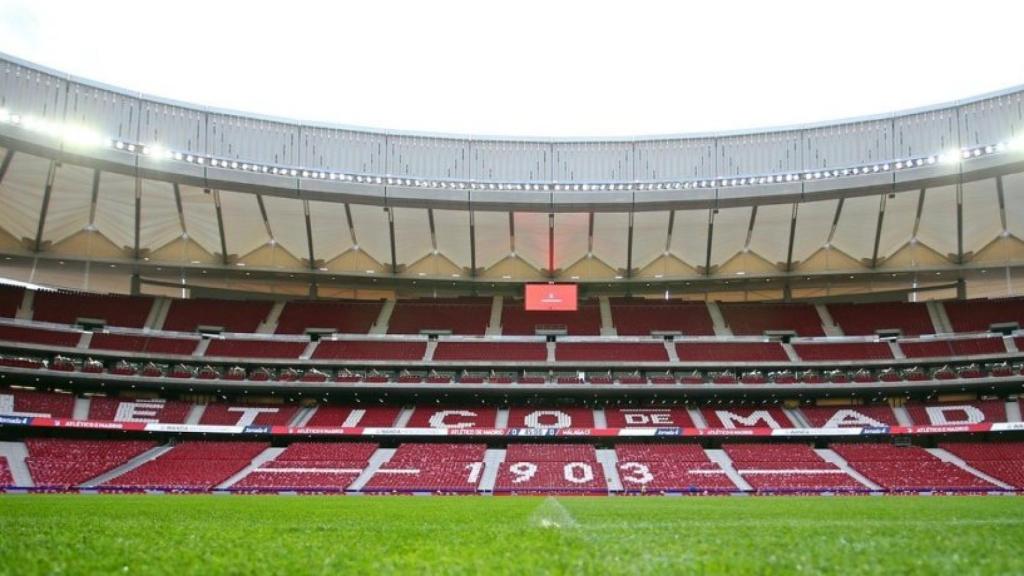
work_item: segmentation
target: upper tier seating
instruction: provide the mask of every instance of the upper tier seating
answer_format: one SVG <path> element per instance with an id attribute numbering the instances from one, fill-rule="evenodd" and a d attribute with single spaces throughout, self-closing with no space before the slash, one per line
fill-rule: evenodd
<path id="1" fill-rule="evenodd" d="M 589 408 L 569 407 L 548 408 L 528 407 L 513 407 L 509 410 L 508 427 L 513 428 L 592 428 L 594 424 L 593 410 Z"/>
<path id="2" fill-rule="evenodd" d="M 705 406 L 700 409 L 702 415 L 708 428 L 790 428 L 795 427 L 780 406 Z"/>
<path id="3" fill-rule="evenodd" d="M 153 298 L 146 296 L 130 296 L 108 295 L 62 292 L 35 291 L 33 305 L 33 320 L 37 321 L 64 324 L 74 324 L 80 319 L 102 320 L 106 325 L 138 328 L 143 328 L 153 305 Z"/>
<path id="4" fill-rule="evenodd" d="M 426 351 L 426 342 L 417 341 L 409 342 L 325 340 L 320 340 L 312 356 L 313 359 L 341 359 L 364 360 L 401 360 L 414 361 L 422 359 Z"/>
<path id="5" fill-rule="evenodd" d="M 656 332 L 678 332 L 684 335 L 709 336 L 714 335 L 714 326 L 706 304 L 700 301 L 662 300 L 631 298 L 610 298 L 614 326 L 619 336 L 644 336 Z"/>
<path id="6" fill-rule="evenodd" d="M 118 398 L 95 396 L 90 399 L 89 420 L 135 422 L 184 423 L 192 407 L 191 403 L 171 400 Z"/>
<path id="7" fill-rule="evenodd" d="M 192 332 L 201 327 L 221 328 L 223 332 L 248 333 L 256 332 L 258 327 L 267 317 L 273 306 L 271 301 L 239 300 L 220 300 L 197 298 L 186 300 L 172 300 L 168 314 L 162 329 L 169 331 Z"/>
<path id="8" fill-rule="evenodd" d="M 959 457 L 972 467 L 979 471 L 1018 489 L 1024 489 L 1024 442 L 949 442 L 938 446 Z"/>
<path id="9" fill-rule="evenodd" d="M 900 342 L 900 348 L 907 358 L 955 357 L 975 355 L 1004 354 L 1006 350 L 1002 338 L 993 337 L 991 338 L 978 338 L 955 340 L 946 340 L 907 342 Z"/>
<path id="10" fill-rule="evenodd" d="M 832 318 L 841 328 L 846 335 L 873 335 L 882 330 L 898 330 L 904 336 L 915 336 L 936 333 L 926 303 L 892 302 L 882 303 L 842 304 L 828 304 L 827 308 Z"/>
<path id="11" fill-rule="evenodd" d="M 879 405 L 828 406 L 801 406 L 800 411 L 811 426 L 822 428 L 846 427 L 881 426 L 898 426 L 894 411 L 889 405 L 881 404 Z"/>
<path id="12" fill-rule="evenodd" d="M 322 405 L 317 407 L 313 415 L 307 423 L 307 427 L 340 427 L 346 424 L 353 427 L 392 427 L 402 409 L 396 406 L 346 406 Z"/>
<path id="13" fill-rule="evenodd" d="M 388 334 L 419 334 L 424 330 L 439 331 L 449 331 L 455 335 L 484 335 L 490 318 L 492 298 L 425 298 L 410 300 L 397 300 L 389 322 Z"/>
<path id="14" fill-rule="evenodd" d="M 893 355 L 890 346 L 885 342 L 842 342 L 844 343 L 823 344 L 797 343 L 792 346 L 801 360 L 810 361 L 853 360 L 877 360 L 892 359 Z"/>
<path id="15" fill-rule="evenodd" d="M 230 426 L 269 425 L 285 426 L 291 421 L 298 409 L 298 405 L 288 404 L 270 406 L 266 405 L 235 405 L 218 403 L 207 405 L 199 423 L 206 425 L 226 425 Z"/>
<path id="16" fill-rule="evenodd" d="M 668 444 L 626 443 L 616 445 L 615 450 L 617 455 L 619 476 L 624 490 L 628 493 L 640 493 L 664 491 L 734 491 L 736 487 L 719 465 L 710 461 L 706 453 L 698 444 Z"/>
<path id="17" fill-rule="evenodd" d="M 90 349 L 119 351 L 165 355 L 191 355 L 195 350 L 200 340 L 189 338 L 169 338 L 163 337 L 106 333 L 93 333 L 90 343 Z"/>
<path id="18" fill-rule="evenodd" d="M 1006 422 L 1006 411 L 1005 402 L 1001 400 L 985 400 L 987 401 L 931 403 L 908 402 L 905 407 L 915 425 L 955 425 L 1002 422 Z"/>
<path id="19" fill-rule="evenodd" d="M 290 445 L 274 459 L 264 463 L 231 487 L 240 490 L 322 490 L 337 491 L 346 489 L 361 473 L 378 446 L 371 443 L 326 443 L 298 442 Z"/>
<path id="20" fill-rule="evenodd" d="M 24 288 L 18 286 L 4 285 L 0 285 L 0 317 L 13 318 L 15 317 L 24 297 Z"/>
<path id="21" fill-rule="evenodd" d="M 599 335 L 601 326 L 600 308 L 597 300 L 581 301 L 576 312 L 541 311 L 526 311 L 524 303 L 520 301 L 510 301 L 506 300 L 503 308 L 502 323 L 502 335 L 535 335 L 537 327 L 550 326 L 564 326 L 569 335 Z"/>
<path id="22" fill-rule="evenodd" d="M 160 456 L 107 482 L 104 486 L 165 489 L 211 489 L 222 483 L 251 463 L 253 459 L 267 448 L 268 444 L 263 442 L 197 441 L 184 441 Z"/>
<path id="23" fill-rule="evenodd" d="M 779 491 L 811 491 L 862 490 L 866 487 L 833 464 L 822 459 L 810 446 L 802 444 L 767 444 L 737 443 L 735 444 L 723 444 L 723 448 L 733 462 L 734 469 L 756 490 Z"/>
<path id="24" fill-rule="evenodd" d="M 793 332 L 800 336 L 824 336 L 821 320 L 814 306 L 807 304 L 755 304 L 721 303 L 719 306 L 726 323 L 735 335 L 762 335 L 768 332 Z"/>
<path id="25" fill-rule="evenodd" d="M 486 444 L 437 444 L 403 443 L 394 454 L 371 478 L 363 490 L 373 492 L 475 492 L 483 476 Z"/>
<path id="26" fill-rule="evenodd" d="M 979 332 L 988 331 L 993 324 L 1015 323 L 1024 328 L 1024 299 L 1020 298 L 956 301 L 947 301 L 943 303 L 948 317 L 955 332 Z"/>
<path id="27" fill-rule="evenodd" d="M 661 342 L 649 343 L 630 342 L 612 343 L 584 342 L 559 342 L 556 347 L 556 360 L 561 361 L 601 361 L 624 362 L 668 362 L 668 356 L 664 346 Z"/>
<path id="28" fill-rule="evenodd" d="M 157 443 L 150 441 L 125 441 L 30 438 L 25 441 L 29 454 L 26 463 L 36 486 L 66 488 L 76 486 L 118 466 L 154 447 Z"/>
<path id="29" fill-rule="evenodd" d="M 9 413 L 27 414 L 47 416 L 55 418 L 72 418 L 75 402 L 75 398 L 72 394 L 39 392 L 35 391 L 15 389 L 0 389 L 0 414 Z"/>
<path id="30" fill-rule="evenodd" d="M 789 362 L 788 356 L 779 342 L 680 342 L 675 344 L 677 355 L 680 361 L 692 362 Z"/>
<path id="31" fill-rule="evenodd" d="M 276 334 L 305 334 L 309 329 L 332 330 L 338 333 L 367 334 L 379 316 L 384 301 L 358 300 L 340 300 L 338 301 L 290 301 L 285 305 L 277 322 Z"/>
<path id="32" fill-rule="evenodd" d="M 237 339 L 222 339 L 216 338 L 211 340 L 205 352 L 205 356 L 253 358 L 266 358 L 297 359 L 306 349 L 308 342 L 279 341 L 260 339 L 247 340 Z"/>
<path id="33" fill-rule="evenodd" d="M 853 443 L 849 444 L 833 444 L 831 448 L 850 463 L 852 467 L 870 480 L 883 487 L 892 490 L 927 490 L 956 491 L 996 489 L 994 485 L 954 465 L 940 460 L 920 447 L 899 447 L 887 444 L 867 443 Z"/>
<path id="34" fill-rule="evenodd" d="M 35 344 L 49 346 L 72 348 L 76 347 L 81 337 L 81 333 L 70 331 L 61 331 L 10 325 L 0 325 L 0 340 L 23 344 Z"/>
<path id="35" fill-rule="evenodd" d="M 506 451 L 505 460 L 499 469 L 494 491 L 504 493 L 604 493 L 607 489 L 603 467 L 597 462 L 594 446 L 578 444 L 510 444 Z"/>
<path id="36" fill-rule="evenodd" d="M 492 428 L 496 425 L 497 407 L 440 407 L 423 406 L 415 408 L 406 426 L 417 428 Z"/>
<path id="37" fill-rule="evenodd" d="M 607 426 L 611 428 L 646 427 L 694 427 L 693 421 L 685 408 L 673 408 L 653 406 L 647 407 L 630 407 L 604 409 Z"/>
<path id="38" fill-rule="evenodd" d="M 433 360 L 444 361 L 458 360 L 465 361 L 531 361 L 544 362 L 547 357 L 547 346 L 545 342 L 480 342 L 458 341 L 439 341 L 433 356 Z"/>

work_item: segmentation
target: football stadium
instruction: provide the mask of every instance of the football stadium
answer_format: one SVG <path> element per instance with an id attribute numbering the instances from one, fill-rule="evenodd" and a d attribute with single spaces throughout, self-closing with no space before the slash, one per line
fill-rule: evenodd
<path id="1" fill-rule="evenodd" d="M 897 111 L 775 128 L 611 138 L 486 136 L 365 128 L 226 109 L 139 92 L 101 82 L 18 55 L 0 53 L 0 573 L 392 573 L 1007 574 L 1024 572 L 1024 170 L 1024 87 L 964 92 L 963 98 Z M 264 82 L 301 85 L 304 79 L 271 69 Z M 231 65 L 215 54 L 204 66 Z"/>

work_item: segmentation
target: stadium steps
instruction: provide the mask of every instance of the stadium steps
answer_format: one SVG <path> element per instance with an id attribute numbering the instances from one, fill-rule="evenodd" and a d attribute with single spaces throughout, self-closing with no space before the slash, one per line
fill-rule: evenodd
<path id="1" fill-rule="evenodd" d="M 504 463 L 506 451 L 505 449 L 487 449 L 484 459 L 485 465 L 478 488 L 479 491 L 488 493 L 493 492 L 499 471 Z"/>
<path id="2" fill-rule="evenodd" d="M 509 419 L 509 408 L 498 408 L 495 423 L 495 428 L 507 428 Z"/>
<path id="3" fill-rule="evenodd" d="M 1022 422 L 1022 417 L 1020 404 L 1015 400 L 1006 400 L 1006 417 L 1007 422 Z"/>
<path id="4" fill-rule="evenodd" d="M 91 402 L 90 397 L 84 397 L 76 396 L 72 414 L 72 419 L 77 420 L 88 420 Z"/>
<path id="5" fill-rule="evenodd" d="M 556 342 L 547 342 L 546 345 L 547 354 L 546 357 L 546 362 L 552 363 L 556 361 Z"/>
<path id="6" fill-rule="evenodd" d="M 361 491 L 362 489 L 383 465 L 391 459 L 396 451 L 396 449 L 379 449 L 372 455 L 363 471 L 348 487 L 347 491 Z"/>
<path id="7" fill-rule="evenodd" d="M 894 413 L 897 423 L 901 426 L 912 426 L 913 422 L 905 406 L 893 406 L 892 409 Z"/>
<path id="8" fill-rule="evenodd" d="M 290 421 L 289 420 L 288 426 L 295 427 L 303 427 L 313 416 L 318 406 L 307 407 L 300 407 Z"/>
<path id="9" fill-rule="evenodd" d="M 438 344 L 438 342 L 435 338 L 427 341 L 423 358 L 423 362 L 428 362 L 432 361 Z"/>
<path id="10" fill-rule="evenodd" d="M 504 304 L 503 296 L 493 296 L 488 325 L 485 331 L 485 336 L 500 336 L 502 332 L 502 328 L 501 324 L 502 318 L 502 312 Z"/>
<path id="11" fill-rule="evenodd" d="M 150 309 L 142 326 L 147 329 L 151 329 L 155 323 L 165 300 L 164 298 L 154 297 Z"/>
<path id="12" fill-rule="evenodd" d="M 830 449 L 815 449 L 814 451 L 824 460 L 834 464 L 844 472 L 867 488 L 874 491 L 883 491 L 882 487 L 875 483 L 853 468 L 842 456 Z"/>
<path id="13" fill-rule="evenodd" d="M 594 428 L 607 428 L 607 420 L 603 409 L 599 408 L 594 408 L 593 411 Z"/>
<path id="14" fill-rule="evenodd" d="M 77 349 L 88 350 L 90 346 L 93 334 L 93 332 L 89 331 L 83 331 L 80 336 L 79 340 L 76 346 Z"/>
<path id="15" fill-rule="evenodd" d="M 780 344 L 790 362 L 800 362 L 801 359 L 794 348 L 790 343 L 784 342 Z"/>
<path id="16" fill-rule="evenodd" d="M 602 336 L 617 336 L 617 331 L 614 325 L 611 307 L 609 298 L 606 296 L 599 296 L 599 309 L 601 321 L 600 334 Z"/>
<path id="17" fill-rule="evenodd" d="M 206 409 L 206 404 L 194 404 L 191 408 L 185 420 L 184 424 L 191 425 L 197 425 L 201 420 Z"/>
<path id="18" fill-rule="evenodd" d="M 393 427 L 398 428 L 402 428 L 407 427 L 410 420 L 416 407 L 414 406 L 406 406 L 403 407 L 396 420 Z"/>
<path id="19" fill-rule="evenodd" d="M 929 316 L 931 319 L 936 334 L 954 333 L 954 331 L 943 304 L 939 301 L 928 301 L 926 305 Z"/>
<path id="20" fill-rule="evenodd" d="M 814 304 L 820 319 L 823 331 L 826 336 L 833 337 L 843 336 L 844 332 L 840 326 L 836 324 L 825 304 Z"/>
<path id="21" fill-rule="evenodd" d="M 34 312 L 34 299 L 35 291 L 33 290 L 26 289 L 23 293 L 22 301 L 15 315 L 15 319 L 24 320 L 31 320 Z"/>
<path id="22" fill-rule="evenodd" d="M 315 352 L 319 341 L 311 341 L 306 347 L 299 357 L 300 360 L 309 360 Z"/>
<path id="23" fill-rule="evenodd" d="M 718 464 L 729 478 L 739 490 L 746 491 L 753 491 L 752 486 L 735 470 L 732 460 L 724 450 L 718 449 L 706 449 L 705 451 L 711 461 Z"/>
<path id="24" fill-rule="evenodd" d="M 205 355 L 212 339 L 207 338 L 203 338 L 199 340 L 196 348 L 191 355 L 194 357 L 201 357 Z"/>
<path id="25" fill-rule="evenodd" d="M 782 407 L 783 411 L 789 419 L 792 422 L 799 428 L 812 428 L 812 427 L 803 414 L 798 408 L 794 408 Z"/>
<path id="26" fill-rule="evenodd" d="M 272 447 L 266 449 L 258 455 L 244 468 L 214 488 L 222 490 L 231 488 L 234 485 L 267 462 L 275 459 L 286 450 L 286 447 Z"/>
<path id="27" fill-rule="evenodd" d="M 118 466 L 91 479 L 81 484 L 80 487 L 85 488 L 93 488 L 102 485 L 155 459 L 175 448 L 173 444 L 164 444 L 150 449 Z"/>
<path id="28" fill-rule="evenodd" d="M 1010 490 L 1014 487 L 999 480 L 971 466 L 965 461 L 959 457 L 943 449 L 937 448 L 927 448 L 927 452 L 938 459 L 951 464 L 993 485 L 1003 489 Z"/>
<path id="29" fill-rule="evenodd" d="M 265 334 L 274 334 L 277 328 L 279 319 L 283 310 L 285 305 L 285 301 L 279 301 L 274 303 L 266 318 L 261 322 L 257 328 L 256 333 Z"/>
<path id="30" fill-rule="evenodd" d="M 369 334 L 379 335 L 383 335 L 387 334 L 391 316 L 394 310 L 396 303 L 395 299 L 388 299 L 384 301 L 377 319 L 370 329 Z"/>
<path id="31" fill-rule="evenodd" d="M 162 330 L 165 323 L 171 307 L 171 299 L 167 298 L 157 298 L 154 304 L 153 320 L 147 319 L 146 328 L 153 330 Z"/>
<path id="32" fill-rule="evenodd" d="M 1017 346 L 1015 340 L 1013 336 L 1004 336 L 1003 339 L 1004 346 L 1007 352 L 1011 354 L 1019 353 L 1020 351 Z"/>
<path id="33" fill-rule="evenodd" d="M 596 459 L 602 466 L 607 486 L 609 492 L 623 492 L 623 486 L 618 471 L 618 461 L 615 449 L 596 449 Z"/>
<path id="34" fill-rule="evenodd" d="M 695 427 L 699 429 L 708 428 L 707 424 L 699 408 L 693 407 L 686 407 L 686 410 Z"/>
<path id="35" fill-rule="evenodd" d="M 897 341 L 889 341 L 888 344 L 893 357 L 893 358 L 898 359 L 904 359 L 907 357 L 899 345 Z"/>
<path id="36" fill-rule="evenodd" d="M 733 336 L 731 329 L 727 325 L 721 310 L 716 302 L 709 302 L 706 303 L 708 311 L 713 323 L 714 333 L 717 336 Z"/>
<path id="37" fill-rule="evenodd" d="M 28 450 L 26 446 L 23 442 L 0 442 L 0 455 L 6 459 L 13 481 L 16 486 L 29 488 L 35 486 L 29 470 L 25 461 L 28 456 Z"/>
<path id="38" fill-rule="evenodd" d="M 671 340 L 664 340 L 663 342 L 669 361 L 673 363 L 676 363 L 680 362 L 676 349 L 675 342 Z"/>

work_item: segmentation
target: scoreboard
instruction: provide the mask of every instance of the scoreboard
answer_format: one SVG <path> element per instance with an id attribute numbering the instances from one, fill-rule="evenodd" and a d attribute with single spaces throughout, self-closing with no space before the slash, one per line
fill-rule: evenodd
<path id="1" fill-rule="evenodd" d="M 527 284 L 525 288 L 525 310 L 530 311 L 577 311 L 577 284 Z"/>

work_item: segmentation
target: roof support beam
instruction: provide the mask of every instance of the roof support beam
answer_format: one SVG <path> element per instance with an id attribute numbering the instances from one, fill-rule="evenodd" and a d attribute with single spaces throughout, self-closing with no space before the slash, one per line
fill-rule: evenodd
<path id="1" fill-rule="evenodd" d="M 100 170 L 94 170 L 93 177 L 91 195 L 89 220 L 88 221 L 88 229 L 93 230 L 95 223 L 95 217 L 98 204 L 98 198 L 101 175 Z M 182 213 L 180 195 L 177 183 L 173 183 L 173 187 L 175 194 L 179 216 L 181 222 L 182 230 L 185 231 L 184 220 Z"/>
<path id="2" fill-rule="evenodd" d="M 874 237 L 873 249 L 870 267 L 873 268 L 877 267 L 879 253 L 880 241 L 880 236 L 884 221 L 884 217 L 888 198 L 887 194 L 881 194 L 879 209 L 876 224 L 876 229 Z"/>
<path id="3" fill-rule="evenodd" d="M 705 270 L 704 275 L 711 275 L 711 264 L 712 250 L 713 236 L 715 220 L 715 216 L 718 212 L 717 204 L 713 209 L 709 210 L 709 221 L 706 247 Z"/>
<path id="4" fill-rule="evenodd" d="M 391 263 L 391 274 L 398 274 L 397 254 L 396 247 L 396 241 L 393 209 L 390 207 L 384 207 L 387 213 L 390 245 Z"/>
<path id="5" fill-rule="evenodd" d="M 307 244 L 309 260 L 309 265 L 310 269 L 316 269 L 316 262 L 311 224 L 309 204 L 309 200 L 303 200 L 304 215 L 305 221 Z"/>
<path id="6" fill-rule="evenodd" d="M 794 202 L 791 214 L 791 223 L 789 232 L 786 262 L 785 269 L 788 273 L 792 271 L 792 262 L 797 221 L 798 214 L 799 202 Z"/>
<path id="7" fill-rule="evenodd" d="M 956 263 L 961 265 L 964 261 L 965 255 L 964 255 L 963 220 L 963 184 L 961 180 L 956 186 L 956 209 L 957 231 L 957 248 Z"/>
<path id="8" fill-rule="evenodd" d="M 996 187 L 999 206 L 1000 218 L 1003 235 L 1008 231 L 1005 204 L 1005 198 L 1003 178 L 1002 176 L 996 176 Z"/>
<path id="9" fill-rule="evenodd" d="M 474 278 L 477 274 L 475 235 L 475 210 L 469 210 L 469 236 L 470 258 L 470 276 Z"/>
<path id="10" fill-rule="evenodd" d="M 224 222 L 221 205 L 219 194 L 218 190 L 208 190 L 214 197 L 215 207 L 218 225 L 220 244 L 222 252 L 222 263 L 226 266 L 228 263 L 228 254 L 226 246 L 226 237 L 224 231 Z"/>
<path id="11" fill-rule="evenodd" d="M 137 176 L 134 179 L 134 229 L 133 252 L 133 258 L 137 260 L 141 257 L 140 243 L 141 227 L 141 205 L 142 179 Z"/>
<path id="12" fill-rule="evenodd" d="M 632 263 L 633 259 L 634 229 L 634 211 L 630 210 L 629 215 L 628 225 L 627 256 L 626 269 L 625 273 L 626 277 L 632 277 L 633 267 Z"/>
<path id="13" fill-rule="evenodd" d="M 13 149 L 8 149 L 3 159 L 0 163 L 0 183 L 2 183 L 9 169 L 11 163 L 13 159 L 15 152 Z"/>
<path id="14" fill-rule="evenodd" d="M 42 248 L 42 239 L 54 182 L 56 173 L 57 165 L 56 160 L 51 160 L 49 166 L 46 181 L 44 187 L 44 192 L 40 211 L 40 215 L 34 245 L 34 252 L 40 252 Z"/>

